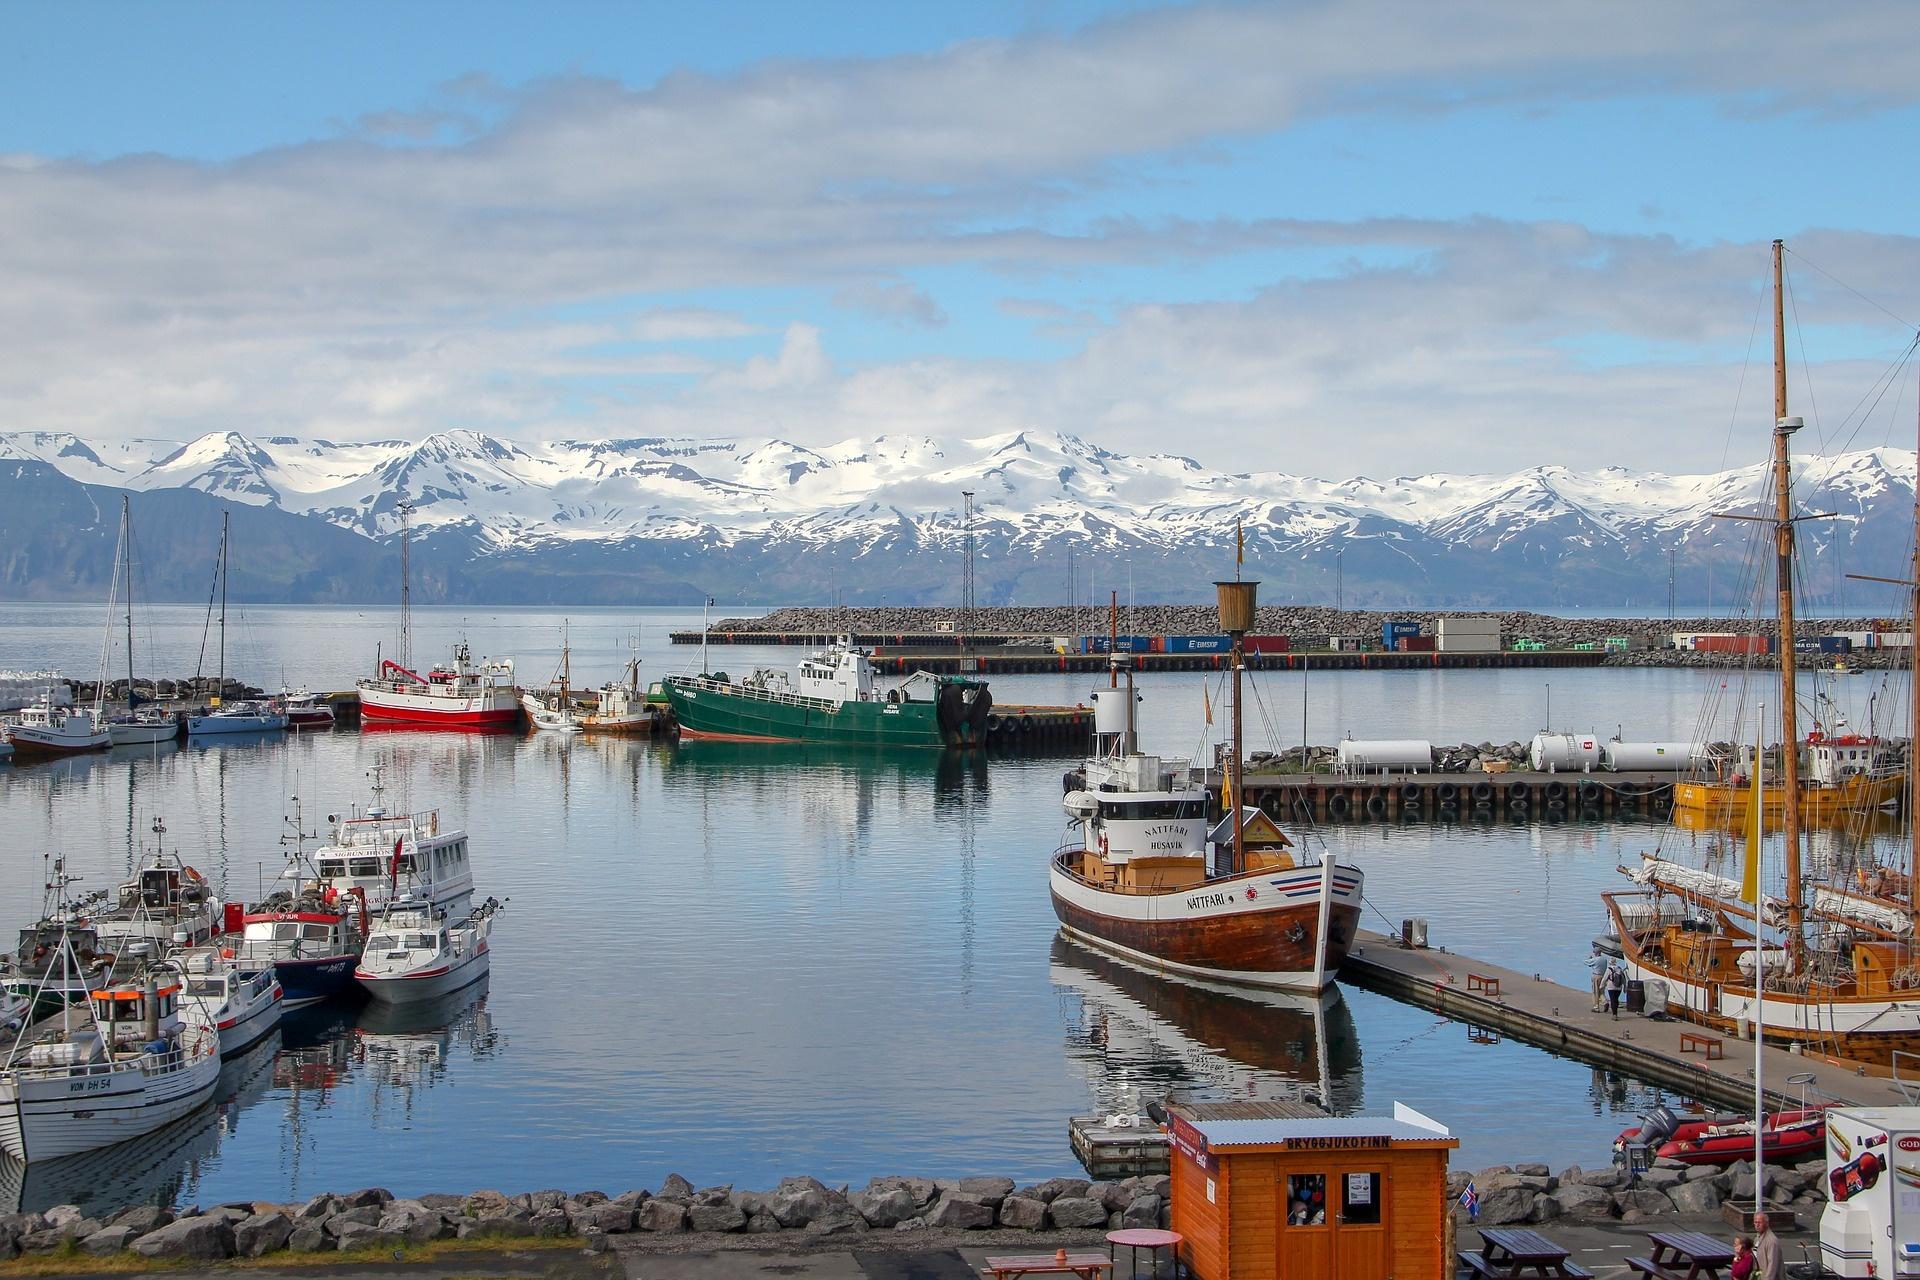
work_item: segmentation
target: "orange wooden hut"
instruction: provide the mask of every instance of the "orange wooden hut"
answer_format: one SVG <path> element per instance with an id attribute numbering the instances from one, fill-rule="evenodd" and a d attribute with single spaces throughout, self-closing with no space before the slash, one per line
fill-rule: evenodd
<path id="1" fill-rule="evenodd" d="M 1304 1103 L 1231 1102 L 1169 1106 L 1172 1229 L 1182 1235 L 1181 1257 L 1198 1280 L 1440 1280 L 1451 1275 L 1447 1228 L 1447 1165 L 1457 1141 L 1438 1123 L 1397 1103 L 1393 1117 L 1337 1117 Z"/>

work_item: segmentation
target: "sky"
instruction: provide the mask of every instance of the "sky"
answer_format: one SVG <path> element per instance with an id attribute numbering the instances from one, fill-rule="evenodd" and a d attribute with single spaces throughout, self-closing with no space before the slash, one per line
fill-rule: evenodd
<path id="1" fill-rule="evenodd" d="M 10 4 L 0 55 L 0 430 L 70 431 L 93 441 L 224 432 L 346 440 L 411 439 L 463 427 L 517 440 L 768 435 L 812 446 L 891 433 L 968 438 L 1025 428 L 1065 432 L 1120 452 L 1180 454 L 1221 470 L 1381 476 L 1565 464 L 1698 472 L 1758 460 L 1772 419 L 1764 300 L 1770 239 L 1788 242 L 1793 403 L 1818 451 L 1914 440 L 1914 368 L 1904 363 L 1920 319 L 1920 243 L 1908 224 L 1919 195 L 1920 41 L 1901 3 L 1425 4 L 1284 0 L 1248 6 L 1006 1 L 964 4 Z"/>

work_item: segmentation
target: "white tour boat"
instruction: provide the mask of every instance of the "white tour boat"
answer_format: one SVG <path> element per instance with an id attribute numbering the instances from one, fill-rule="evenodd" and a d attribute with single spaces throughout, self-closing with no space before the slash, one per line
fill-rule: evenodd
<path id="1" fill-rule="evenodd" d="M 374 803 L 365 811 L 334 818 L 330 842 L 316 850 L 313 860 L 318 886 L 339 900 L 358 895 L 370 911 L 377 911 L 402 894 L 402 884 L 412 896 L 451 910 L 464 910 L 474 890 L 465 831 L 441 830 L 438 811 L 392 814 L 383 807 L 381 769 L 372 770 Z"/>
<path id="2" fill-rule="evenodd" d="M 0 1148 L 24 1163 L 44 1161 L 105 1147 L 152 1131 L 199 1108 L 213 1095 L 220 1069 L 219 1036 L 213 1028 L 180 1017 L 180 977 L 166 965 L 154 965 L 129 982 L 108 982 L 89 991 L 89 1000 L 64 1006 L 59 1015 L 14 1036 L 0 1065 Z M 59 942 L 69 976 L 78 969 L 69 939 Z"/>
<path id="3" fill-rule="evenodd" d="M 217 1031 L 222 1058 L 238 1056 L 278 1028 L 284 1008 L 283 992 L 271 965 L 257 969 L 241 968 L 228 949 L 205 946 L 179 950 L 170 958 L 181 966 L 185 979 L 188 1018 L 202 1020 Z"/>
<path id="4" fill-rule="evenodd" d="M 461 918 L 423 901 L 401 898 L 391 903 L 376 924 L 354 976 L 374 1001 L 388 1005 L 431 1000 L 467 987 L 487 976 L 490 960 L 489 940 L 493 919 L 503 904 L 491 897 Z"/>

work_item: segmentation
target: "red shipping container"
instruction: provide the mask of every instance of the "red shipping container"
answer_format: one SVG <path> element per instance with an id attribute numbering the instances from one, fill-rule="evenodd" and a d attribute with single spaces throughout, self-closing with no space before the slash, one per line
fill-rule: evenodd
<path id="1" fill-rule="evenodd" d="M 1267 654 L 1288 653 L 1291 648 L 1290 637 L 1282 635 L 1246 635 L 1243 642 L 1245 652 L 1257 654 Z"/>
<path id="2" fill-rule="evenodd" d="M 1436 651 L 1436 638 L 1432 636 L 1400 636 L 1396 642 L 1396 651 L 1406 653 L 1430 653 Z"/>
<path id="3" fill-rule="evenodd" d="M 1695 642 L 1695 651 L 1742 654 L 1766 654 L 1769 650 L 1767 637 L 1755 635 L 1700 635 Z"/>

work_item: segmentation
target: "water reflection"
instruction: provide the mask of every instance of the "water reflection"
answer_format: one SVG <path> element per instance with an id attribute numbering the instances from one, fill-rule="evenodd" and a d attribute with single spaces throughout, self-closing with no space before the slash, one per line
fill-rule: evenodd
<path id="1" fill-rule="evenodd" d="M 57 1160 L 23 1165 L 0 1152 L 0 1213 L 39 1212 L 56 1205 L 73 1204 L 91 1213 L 138 1204 L 174 1205 L 204 1165 L 217 1155 L 222 1141 L 238 1132 L 244 1113 L 263 1098 L 274 1079 L 279 1040 L 271 1034 L 244 1054 L 224 1063 L 211 1102 L 185 1118 L 143 1136 L 110 1147 Z"/>
<path id="2" fill-rule="evenodd" d="M 1121 1110 L 1174 1093 L 1205 1100 L 1314 1100 L 1343 1115 L 1359 1111 L 1364 1101 L 1359 1039 L 1351 1013 L 1337 986 L 1319 996 L 1238 988 L 1153 973 L 1057 934 L 1052 945 L 1049 975 L 1055 984 L 1080 995 L 1080 1013 L 1068 1026 L 1068 1054 L 1086 1071 L 1098 1111 Z"/>

